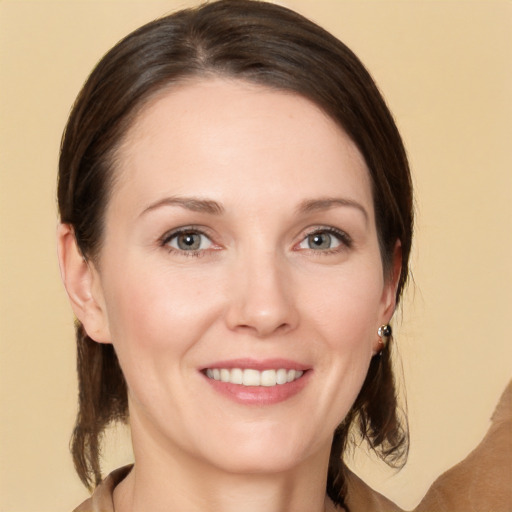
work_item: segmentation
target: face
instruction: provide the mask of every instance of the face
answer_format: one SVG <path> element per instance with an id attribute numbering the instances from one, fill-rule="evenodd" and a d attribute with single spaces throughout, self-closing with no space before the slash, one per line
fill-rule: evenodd
<path id="1" fill-rule="evenodd" d="M 359 392 L 377 344 L 377 327 L 389 320 L 393 310 L 394 284 L 385 280 L 377 238 L 370 180 L 364 159 L 346 134 L 314 104 L 299 96 L 241 82 L 217 79 L 187 83 L 162 94 L 143 110 L 121 146 L 116 167 L 117 178 L 106 213 L 104 242 L 94 274 L 93 294 L 103 317 L 103 327 L 92 337 L 114 345 L 128 384 L 133 443 L 146 449 L 191 458 L 232 471 L 275 471 L 287 469 L 316 455 L 328 456 L 333 431 L 346 415 Z"/>

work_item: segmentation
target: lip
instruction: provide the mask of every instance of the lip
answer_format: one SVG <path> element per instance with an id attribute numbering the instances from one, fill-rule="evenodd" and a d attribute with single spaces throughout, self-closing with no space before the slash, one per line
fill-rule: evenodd
<path id="1" fill-rule="evenodd" d="M 313 372 L 311 367 L 295 361 L 287 359 L 268 359 L 264 360 L 244 359 L 230 359 L 232 360 L 217 361 L 206 366 L 200 370 L 202 375 L 206 382 L 214 391 L 236 403 L 246 405 L 271 405 L 283 402 L 297 395 L 307 384 Z M 298 379 L 288 383 L 270 387 L 258 386 L 246 386 L 219 381 L 206 377 L 206 368 L 222 368 L 231 369 L 236 368 L 261 370 L 272 369 L 276 370 L 280 368 L 299 370 L 304 372 L 302 376 Z"/>
<path id="2" fill-rule="evenodd" d="M 254 369 L 259 371 L 263 371 L 267 369 L 272 369 L 276 370 L 282 368 L 304 371 L 311 370 L 310 366 L 292 360 L 281 358 L 276 358 L 261 360 L 257 360 L 249 358 L 243 358 L 239 359 L 234 359 L 212 362 L 199 370 L 203 371 L 209 368 L 222 368 L 231 369 L 235 368 L 250 369 Z"/>

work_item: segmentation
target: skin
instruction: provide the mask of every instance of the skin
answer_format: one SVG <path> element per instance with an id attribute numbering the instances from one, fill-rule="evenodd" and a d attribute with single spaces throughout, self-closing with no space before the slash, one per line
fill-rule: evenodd
<path id="1" fill-rule="evenodd" d="M 95 263 L 83 260 L 76 249 L 72 228 L 62 224 L 59 229 L 59 253 L 63 278 L 75 312 L 92 338 L 101 343 L 113 343 L 128 384 L 130 420 L 136 467 L 115 490 L 115 506 L 118 511 L 210 510 L 223 511 L 322 511 L 334 507 L 325 497 L 326 471 L 333 432 L 349 410 L 361 388 L 372 356 L 378 349 L 377 328 L 392 317 L 399 264 L 399 249 L 395 255 L 393 278 L 385 279 L 379 250 L 369 174 L 362 155 L 345 133 L 315 105 L 300 96 L 221 78 L 186 83 L 163 92 L 142 111 L 119 149 L 116 182 L 105 216 L 104 244 Z M 303 388 L 284 401 L 268 404 L 241 403 L 218 392 L 201 370 L 232 358 L 249 358 L 259 361 L 282 357 L 307 367 Z M 185 227 L 199 246 L 195 251 L 181 249 L 174 230 Z"/>

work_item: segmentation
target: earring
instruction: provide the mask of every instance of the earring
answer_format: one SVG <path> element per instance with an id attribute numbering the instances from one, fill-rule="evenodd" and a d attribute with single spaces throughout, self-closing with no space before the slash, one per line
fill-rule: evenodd
<path id="1" fill-rule="evenodd" d="M 392 334 L 392 329 L 390 325 L 389 324 L 386 324 L 382 325 L 378 328 L 379 344 L 381 348 L 380 349 L 379 353 L 384 349 L 385 349 L 390 338 Z"/>
<path id="2" fill-rule="evenodd" d="M 380 338 L 389 338 L 392 334 L 392 329 L 390 325 L 388 324 L 383 324 L 385 325 L 381 325 L 378 329 L 378 334 Z"/>

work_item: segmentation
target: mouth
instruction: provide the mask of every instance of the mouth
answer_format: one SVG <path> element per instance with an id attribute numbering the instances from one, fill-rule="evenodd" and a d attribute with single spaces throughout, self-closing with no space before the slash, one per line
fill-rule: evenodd
<path id="1" fill-rule="evenodd" d="M 206 376 L 210 379 L 230 384 L 240 385 L 248 387 L 273 387 L 291 383 L 301 378 L 304 374 L 304 370 L 299 370 L 284 368 L 259 370 L 250 368 L 243 369 L 241 368 L 207 368 L 204 372 Z"/>
<path id="2" fill-rule="evenodd" d="M 248 358 L 212 362 L 200 370 L 211 389 L 232 400 L 239 404 L 264 406 L 283 402 L 301 393 L 311 380 L 313 370 L 311 366 L 287 359 L 271 359 L 259 360 Z"/>

